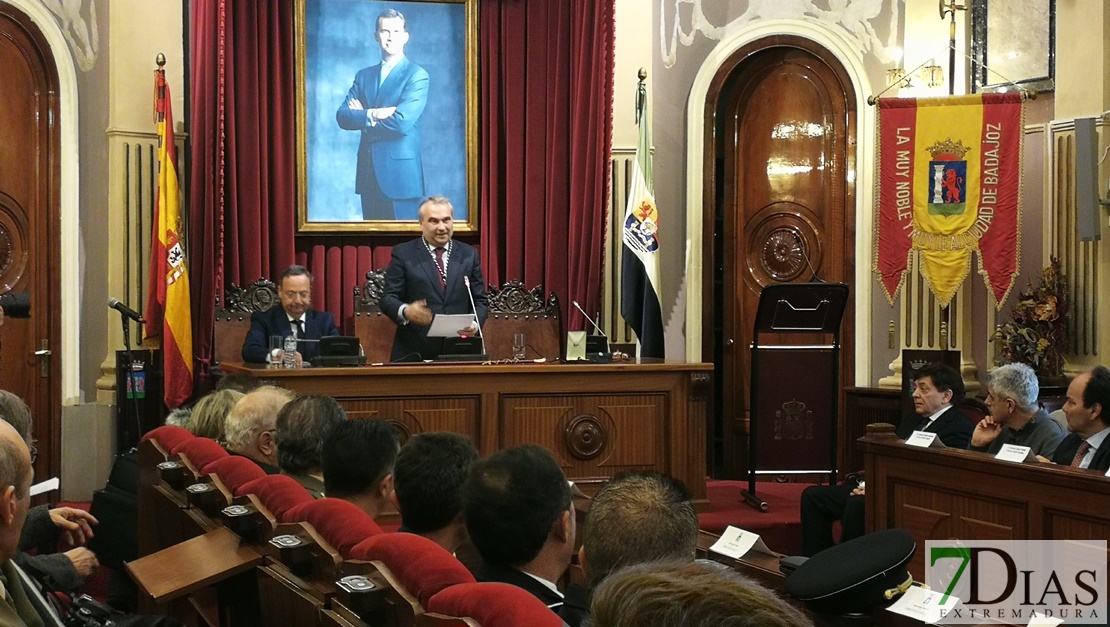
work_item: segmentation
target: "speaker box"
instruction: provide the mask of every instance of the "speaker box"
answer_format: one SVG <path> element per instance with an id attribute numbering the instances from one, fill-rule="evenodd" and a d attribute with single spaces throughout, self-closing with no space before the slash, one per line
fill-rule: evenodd
<path id="1" fill-rule="evenodd" d="M 1095 118 L 1076 118 L 1074 122 L 1075 126 L 1075 153 L 1076 173 L 1075 177 L 1076 219 L 1077 234 L 1081 241 L 1096 241 L 1100 239 L 1100 227 L 1099 220 L 1100 198 L 1098 183 L 1099 141 Z"/>

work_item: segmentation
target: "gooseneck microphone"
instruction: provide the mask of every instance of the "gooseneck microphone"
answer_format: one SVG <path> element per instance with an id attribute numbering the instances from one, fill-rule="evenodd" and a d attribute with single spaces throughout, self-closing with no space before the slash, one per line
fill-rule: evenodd
<path id="1" fill-rule="evenodd" d="M 110 297 L 107 302 L 108 306 L 113 309 L 114 309 L 126 317 L 138 323 L 145 323 L 145 319 L 140 314 L 123 303 L 119 300 L 113 297 Z"/>
<path id="2" fill-rule="evenodd" d="M 576 300 L 572 300 L 572 303 L 575 308 L 582 313 L 587 320 L 591 323 L 597 331 L 599 335 L 607 338 L 607 335 L 605 333 L 597 324 L 584 310 L 579 304 Z"/>
<path id="3" fill-rule="evenodd" d="M 481 341 L 483 355 L 487 354 L 484 336 L 479 318 L 477 314 L 476 306 L 471 289 L 471 286 L 469 276 L 464 275 L 463 279 L 475 319 L 475 325 L 477 329 L 478 336 Z"/>

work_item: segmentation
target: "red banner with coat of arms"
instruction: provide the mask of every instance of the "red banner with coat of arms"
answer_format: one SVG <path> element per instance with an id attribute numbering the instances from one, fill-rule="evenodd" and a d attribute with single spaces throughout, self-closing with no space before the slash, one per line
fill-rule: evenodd
<path id="1" fill-rule="evenodd" d="M 879 99 L 879 171 L 877 179 L 878 209 L 874 269 L 889 301 L 892 305 L 906 273 L 912 248 L 920 251 L 921 271 L 942 306 L 946 306 L 969 273 L 972 251 L 979 251 L 979 271 L 1000 309 L 1018 274 L 1023 116 L 1021 94 L 1015 93 L 934 98 Z"/>

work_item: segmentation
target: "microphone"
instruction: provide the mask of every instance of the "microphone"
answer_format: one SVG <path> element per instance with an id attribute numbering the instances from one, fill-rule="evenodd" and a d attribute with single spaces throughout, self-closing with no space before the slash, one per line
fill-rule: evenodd
<path id="1" fill-rule="evenodd" d="M 468 296 L 475 318 L 475 325 L 477 329 L 478 337 L 480 338 L 482 346 L 482 354 L 487 355 L 486 347 L 483 333 L 481 328 L 481 324 L 477 314 L 476 306 L 471 289 L 471 286 L 469 276 L 465 275 L 463 276 L 464 282 Z"/>
<path id="2" fill-rule="evenodd" d="M 571 302 L 575 308 L 582 313 L 587 320 L 592 324 L 597 331 L 599 335 L 607 338 L 607 336 L 601 328 L 597 324 L 584 310 L 575 299 Z"/>
<path id="3" fill-rule="evenodd" d="M 137 312 L 126 305 L 114 297 L 110 297 L 107 302 L 109 307 L 116 310 L 124 316 L 138 323 L 146 323 L 145 319 Z"/>

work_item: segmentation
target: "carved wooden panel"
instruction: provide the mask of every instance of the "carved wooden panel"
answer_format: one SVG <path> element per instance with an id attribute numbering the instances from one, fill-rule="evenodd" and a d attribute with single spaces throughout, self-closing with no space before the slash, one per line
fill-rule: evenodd
<path id="1" fill-rule="evenodd" d="M 664 432 L 666 409 L 666 396 L 662 394 L 650 395 L 628 394 L 630 395 L 573 396 L 561 395 L 503 396 L 500 429 L 500 446 L 507 447 L 528 443 L 539 443 L 554 453 L 568 476 L 581 477 L 607 477 L 623 470 L 650 470 L 665 471 Z"/>
<path id="2" fill-rule="evenodd" d="M 392 423 L 404 442 L 411 435 L 429 432 L 448 432 L 466 435 L 476 444 L 480 441 L 478 427 L 478 399 L 474 397 L 437 397 L 422 399 L 413 398 L 399 399 L 339 399 L 350 419 L 373 418 L 388 420 Z"/>

